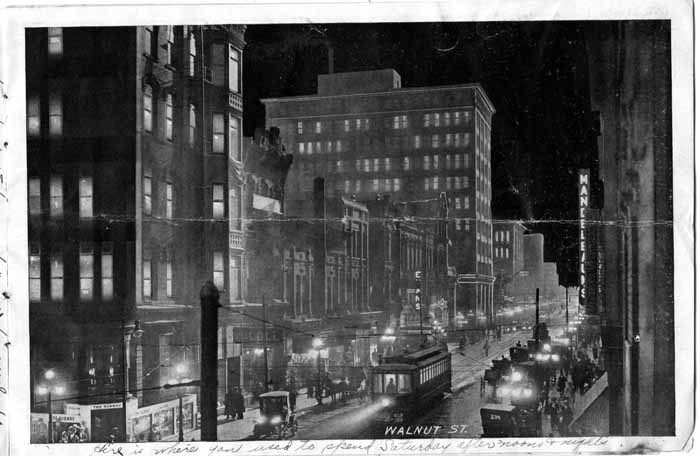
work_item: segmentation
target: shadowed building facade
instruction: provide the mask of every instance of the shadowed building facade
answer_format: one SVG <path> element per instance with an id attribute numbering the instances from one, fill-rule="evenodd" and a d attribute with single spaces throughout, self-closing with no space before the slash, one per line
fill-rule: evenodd
<path id="1" fill-rule="evenodd" d="M 373 201 L 380 195 L 388 195 L 392 201 L 410 203 L 434 200 L 445 194 L 450 210 L 450 262 L 461 285 L 457 289 L 456 306 L 458 313 L 476 312 L 486 316 L 492 314 L 493 281 L 491 211 L 491 121 L 495 109 L 479 84 L 407 88 L 402 87 L 400 76 L 393 70 L 383 70 L 319 75 L 317 94 L 264 100 L 267 124 L 279 126 L 284 143 L 293 150 L 296 158 L 289 175 L 285 196 L 291 199 L 310 199 L 312 194 L 311 182 L 315 176 L 325 177 L 327 194 L 354 195 L 358 201 Z"/>

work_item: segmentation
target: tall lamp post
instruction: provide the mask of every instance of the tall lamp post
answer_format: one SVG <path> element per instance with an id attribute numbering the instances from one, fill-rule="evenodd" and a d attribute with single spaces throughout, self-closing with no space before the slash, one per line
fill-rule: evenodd
<path id="1" fill-rule="evenodd" d="M 313 341 L 313 347 L 316 352 L 317 370 L 317 374 L 316 397 L 319 404 L 322 404 L 322 390 L 321 367 L 321 350 L 323 343 L 321 339 L 315 338 Z"/>
<path id="2" fill-rule="evenodd" d="M 52 393 L 60 395 L 64 393 L 65 390 L 63 386 L 54 384 L 55 374 L 54 369 L 50 369 L 44 372 L 44 379 L 48 382 L 44 385 L 40 385 L 37 389 L 37 393 L 40 395 L 47 395 L 48 411 L 48 439 L 49 443 L 53 443 L 54 436 L 53 435 L 53 424 Z"/>

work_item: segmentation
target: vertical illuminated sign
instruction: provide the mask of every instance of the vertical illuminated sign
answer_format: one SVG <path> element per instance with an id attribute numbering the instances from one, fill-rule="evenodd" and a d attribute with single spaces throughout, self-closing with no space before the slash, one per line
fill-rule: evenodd
<path id="1" fill-rule="evenodd" d="M 579 297 L 581 306 L 585 305 L 586 293 L 586 273 L 585 269 L 586 253 L 586 237 L 585 222 L 587 210 L 589 207 L 589 195 L 590 191 L 589 178 L 589 169 L 580 169 L 578 182 L 579 190 L 579 229 L 580 251 L 579 274 Z"/>

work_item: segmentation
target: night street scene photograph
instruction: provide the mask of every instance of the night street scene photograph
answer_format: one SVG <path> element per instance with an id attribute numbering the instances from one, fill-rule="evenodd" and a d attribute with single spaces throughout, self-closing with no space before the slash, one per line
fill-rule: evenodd
<path id="1" fill-rule="evenodd" d="M 44 27 L 25 29 L 29 335 L 31 444 L 361 439 L 413 439 L 533 437 L 673 436 L 677 433 L 676 344 L 674 305 L 674 238 L 670 20 L 587 21 L 346 23 Z"/>

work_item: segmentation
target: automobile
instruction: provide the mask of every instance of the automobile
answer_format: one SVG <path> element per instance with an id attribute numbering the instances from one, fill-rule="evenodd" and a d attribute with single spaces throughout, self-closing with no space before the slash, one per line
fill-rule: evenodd
<path id="1" fill-rule="evenodd" d="M 256 422 L 253 429 L 253 437 L 258 438 L 266 436 L 275 436 L 279 439 L 285 438 L 288 432 L 292 436 L 296 434 L 298 424 L 295 418 L 295 412 L 290 399 L 290 393 L 287 391 L 273 391 L 264 393 L 259 396 L 260 410 L 260 416 Z"/>
<path id="2" fill-rule="evenodd" d="M 480 411 L 483 431 L 482 437 L 513 437 L 518 435 L 518 431 L 516 417 L 516 407 L 511 405 L 503 404 L 490 403 L 483 406 Z"/>

